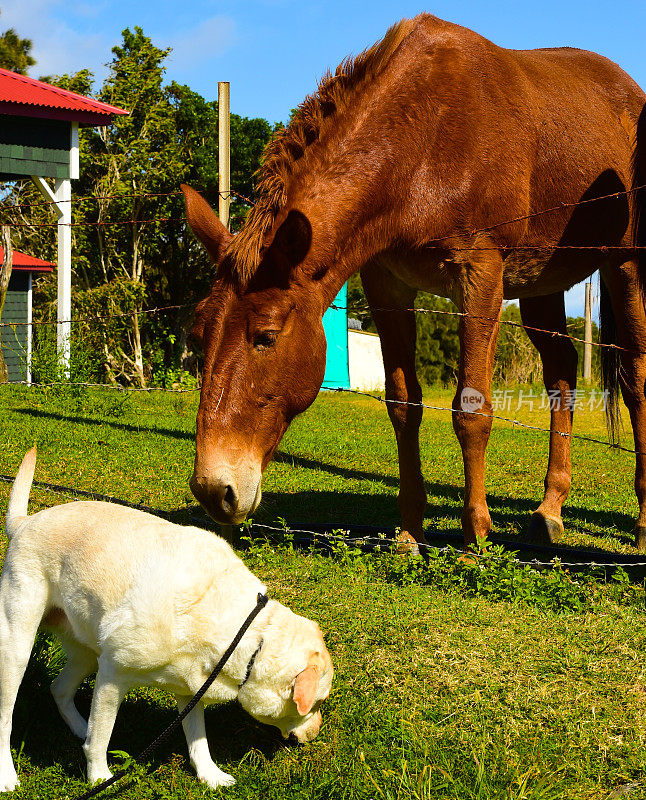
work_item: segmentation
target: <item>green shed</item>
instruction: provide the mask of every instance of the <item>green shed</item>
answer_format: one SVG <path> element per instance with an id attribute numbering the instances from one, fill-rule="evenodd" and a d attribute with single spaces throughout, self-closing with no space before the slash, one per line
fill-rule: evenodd
<path id="1" fill-rule="evenodd" d="M 24 381 L 31 382 L 30 366 L 32 347 L 32 284 L 34 275 L 53 271 L 53 264 L 17 251 L 13 251 L 13 267 L 2 312 L 0 334 L 2 352 L 8 371 L 9 381 Z M 0 246 L 0 263 L 3 257 L 3 250 Z"/>

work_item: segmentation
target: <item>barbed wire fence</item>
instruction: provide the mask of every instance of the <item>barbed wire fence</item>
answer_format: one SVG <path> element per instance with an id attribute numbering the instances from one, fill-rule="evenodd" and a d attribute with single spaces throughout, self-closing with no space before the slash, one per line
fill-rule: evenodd
<path id="1" fill-rule="evenodd" d="M 460 413 L 487 417 L 519 428 L 581 441 L 630 454 L 639 454 L 635 449 L 581 434 L 553 431 L 549 428 L 528 424 L 517 419 L 483 411 L 432 405 L 424 402 L 400 401 L 362 390 L 338 387 L 328 390 L 337 393 L 363 396 L 382 404 L 402 404 L 450 414 Z M 201 390 L 199 385 L 192 387 L 139 386 L 68 380 L 44 381 L 12 380 L 0 385 L 0 389 L 14 387 L 31 390 L 81 389 L 85 390 L 115 392 L 121 395 L 162 393 L 166 394 L 197 395 Z M 334 309 L 359 313 L 410 313 L 449 316 L 460 318 L 468 317 L 492 323 L 540 333 L 581 343 L 588 341 L 568 333 L 525 325 L 521 322 L 475 315 L 460 311 L 417 307 L 399 308 L 331 304 Z M 494 246 L 441 244 L 453 236 L 438 236 L 426 246 L 455 251 L 553 251 L 558 250 L 610 252 L 621 251 L 629 257 L 646 246 L 546 244 L 542 245 L 498 244 Z M 606 195 L 570 203 L 565 203 L 486 226 L 462 232 L 461 238 L 469 238 L 544 215 L 560 212 L 591 203 L 619 198 L 646 189 L 646 185 Z M 0 328 L 18 329 L 27 325 L 31 331 L 38 326 L 54 326 L 64 323 L 101 326 L 110 321 L 133 316 L 130 312 L 77 317 L 71 320 L 42 320 L 27 322 L 0 322 Z M 83 497 L 101 499 L 137 508 L 162 516 L 168 516 L 162 510 L 138 504 L 132 504 L 119 498 L 59 485 L 34 482 L 35 486 L 49 492 L 72 499 Z M 185 225 L 188 220 L 182 216 L 72 222 L 72 226 L 104 227 L 169 222 Z M 96 200 L 140 198 L 181 197 L 181 192 L 139 194 L 93 195 L 73 198 L 74 202 L 90 202 Z M 150 316 L 194 308 L 193 304 L 172 304 L 136 310 L 138 315 Z M 640 353 L 615 344 L 592 341 L 592 346 L 633 354 Z M 323 537 L 330 541 L 336 537 L 311 530 L 290 529 L 292 533 L 309 537 Z M 639 567 L 646 566 L 646 562 L 637 562 L 628 557 L 628 561 L 621 559 L 595 565 L 613 567 L 626 563 Z M 16 209 L 50 206 L 52 202 L 40 201 L 36 203 L 1 204 Z M 56 227 L 58 222 L 13 222 L 11 226 Z M 379 540 L 344 536 L 343 540 L 373 546 Z M 253 200 L 234 191 L 226 192 L 227 197 L 236 197 L 248 205 L 254 205 Z M 544 562 L 534 559 L 529 562 L 519 562 L 545 567 L 553 565 L 553 561 Z M 0 475 L 0 482 L 12 482 L 14 476 Z M 254 523 L 255 528 L 269 530 L 273 527 Z M 559 562 L 566 567 L 570 562 Z"/>

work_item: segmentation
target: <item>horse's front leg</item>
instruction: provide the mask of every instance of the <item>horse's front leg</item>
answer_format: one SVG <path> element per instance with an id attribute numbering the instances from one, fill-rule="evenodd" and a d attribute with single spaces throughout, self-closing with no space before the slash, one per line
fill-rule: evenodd
<path id="1" fill-rule="evenodd" d="M 573 416 L 572 396 L 576 389 L 577 367 L 577 352 L 571 340 L 562 336 L 552 336 L 548 331 L 567 334 L 564 294 L 560 292 L 552 295 L 521 299 L 520 308 L 523 324 L 530 326 L 526 333 L 539 352 L 543 366 L 544 385 L 549 394 L 551 418 L 548 468 L 544 484 L 545 488 L 544 499 L 530 520 L 529 535 L 531 541 L 546 544 L 554 543 L 560 539 L 564 530 L 561 514 L 561 508 L 569 493 L 571 482 L 571 470 L 570 451 Z M 532 330 L 540 327 L 543 331 Z"/>
<path id="2" fill-rule="evenodd" d="M 420 460 L 419 441 L 419 430 L 422 418 L 422 394 L 415 368 L 416 323 L 413 309 L 416 292 L 393 276 L 387 269 L 371 261 L 361 271 L 362 282 L 380 338 L 385 371 L 385 384 L 388 413 L 393 426 L 397 442 L 400 480 L 398 503 L 403 527 L 398 538 L 401 550 L 416 549 L 416 543 L 426 543 L 422 528 L 426 499 Z M 379 307 L 392 310 L 379 311 Z"/>
<path id="3" fill-rule="evenodd" d="M 465 479 L 465 495 L 462 516 L 462 526 L 465 546 L 471 546 L 490 532 L 491 520 L 487 506 L 485 490 L 485 452 L 492 424 L 491 381 L 503 294 L 502 285 L 502 262 L 497 254 L 485 263 L 481 261 L 466 268 L 465 275 L 460 287 L 460 309 L 464 315 L 460 322 L 460 359 L 457 391 L 453 401 L 453 426 L 462 450 Z"/>

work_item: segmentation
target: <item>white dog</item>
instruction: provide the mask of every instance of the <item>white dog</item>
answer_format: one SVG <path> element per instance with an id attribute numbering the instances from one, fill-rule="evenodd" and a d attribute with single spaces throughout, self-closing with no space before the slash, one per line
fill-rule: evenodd
<path id="1" fill-rule="evenodd" d="M 120 702 L 130 688 L 143 685 L 158 686 L 175 694 L 180 711 L 202 685 L 256 603 L 257 595 L 266 589 L 221 537 L 195 527 L 182 527 L 143 512 L 104 502 L 72 502 L 27 516 L 27 504 L 37 458 L 35 448 L 26 455 L 13 485 L 7 513 L 6 532 L 10 539 L 0 580 L 0 791 L 11 791 L 19 784 L 9 748 L 13 706 L 39 625 L 57 633 L 66 651 L 67 663 L 50 688 L 62 716 L 74 733 L 84 740 L 89 782 L 110 778 L 106 752 Z M 333 674 L 331 661 L 318 625 L 271 599 L 255 620 L 206 694 L 183 722 L 191 762 L 199 778 L 213 788 L 235 783 L 211 759 L 205 735 L 203 704 L 237 700 L 258 721 L 278 727 L 285 737 L 293 734 L 302 742 L 315 738 L 321 725 L 320 703 L 329 695 Z M 74 694 L 84 678 L 96 670 L 96 683 L 87 724 L 74 705 Z"/>

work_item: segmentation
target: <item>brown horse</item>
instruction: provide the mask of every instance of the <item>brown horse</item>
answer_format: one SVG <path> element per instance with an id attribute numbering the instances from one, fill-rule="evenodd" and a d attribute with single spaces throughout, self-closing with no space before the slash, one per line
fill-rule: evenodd
<path id="1" fill-rule="evenodd" d="M 621 354 L 621 388 L 631 416 L 637 450 L 638 546 L 646 546 L 646 318 L 642 296 L 645 272 L 631 249 L 637 206 L 632 160 L 637 125 L 646 96 L 618 66 L 599 55 L 570 48 L 521 51 L 502 49 L 471 31 L 426 14 L 393 26 L 381 42 L 327 76 L 268 147 L 259 174 L 259 200 L 236 238 L 229 234 L 200 195 L 184 186 L 189 224 L 219 268 L 210 294 L 198 307 L 194 331 L 206 353 L 197 426 L 197 449 L 191 489 L 211 516 L 222 523 L 237 523 L 256 508 L 261 496 L 261 475 L 293 417 L 311 405 L 323 381 L 326 347 L 321 317 L 345 281 L 358 269 L 381 338 L 389 412 L 398 445 L 402 540 L 423 542 L 422 523 L 426 500 L 419 455 L 420 391 L 414 368 L 416 291 L 423 290 L 451 298 L 463 314 L 460 324 L 461 355 L 452 422 L 464 455 L 465 495 L 462 525 L 467 545 L 489 533 L 491 523 L 485 496 L 485 450 L 490 432 L 492 366 L 503 298 L 519 298 L 524 324 L 565 334 L 564 291 L 600 268 L 613 311 Z M 550 451 L 544 498 L 531 520 L 532 536 L 554 539 L 562 531 L 561 508 L 570 488 L 570 438 L 573 416 L 567 399 L 576 382 L 576 352 L 570 340 L 527 330 L 543 360 L 545 387 L 562 398 L 551 411 Z M 472 398 L 482 395 L 478 414 L 460 404 L 463 390 Z"/>

